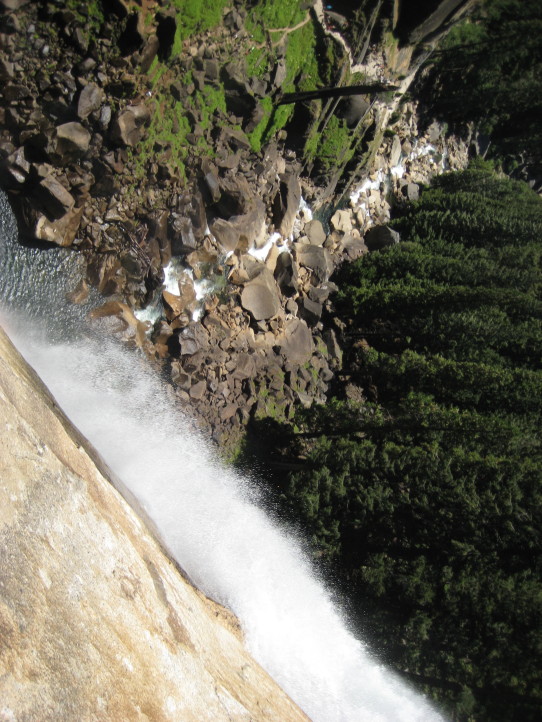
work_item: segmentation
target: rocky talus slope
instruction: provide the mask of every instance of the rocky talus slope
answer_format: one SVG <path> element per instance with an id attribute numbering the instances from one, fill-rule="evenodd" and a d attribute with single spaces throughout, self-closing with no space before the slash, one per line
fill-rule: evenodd
<path id="1" fill-rule="evenodd" d="M 359 182 L 315 220 L 300 200 L 316 201 L 320 193 L 304 172 L 297 134 L 307 134 L 314 117 L 299 125 L 297 108 L 288 127 L 275 131 L 262 146 L 258 133 L 275 119 L 269 108 L 280 95 L 300 33 L 310 31 L 320 44 L 311 49 L 325 71 L 328 55 L 343 69 L 346 62 L 342 46 L 322 33 L 321 19 L 308 7 L 292 27 L 266 31 L 272 40 L 257 43 L 245 2 L 225 6 L 214 27 L 186 36 L 173 53 L 184 22 L 172 3 L 92 2 L 83 14 L 78 2 L 0 3 L 9 10 L 0 16 L 0 186 L 8 191 L 23 235 L 32 243 L 61 245 L 84 255 L 87 271 L 70 299 L 83 303 L 90 283 L 104 295 L 104 305 L 91 314 L 163 367 L 178 399 L 222 445 L 234 444 L 252 418 L 290 419 L 296 405 L 324 401 L 332 378 L 341 365 L 340 332 L 333 319 L 333 271 L 342 264 L 397 240 L 395 235 L 370 229 L 387 224 L 393 205 L 416 199 L 421 185 L 445 167 L 462 167 L 466 161 L 466 146 L 445 136 L 445 129 L 435 125 L 423 133 L 417 129 L 416 103 L 384 99 L 362 99 L 362 118 L 354 118 L 352 131 L 365 123 L 375 137 Z M 391 81 L 409 65 L 402 55 L 377 49 L 368 53 L 363 69 L 367 79 Z M 267 73 L 248 63 L 255 53 L 270 51 L 273 60 Z M 138 311 L 147 304 L 157 311 L 145 317 Z"/>
<path id="2" fill-rule="evenodd" d="M 246 652 L 234 616 L 195 590 L 168 557 L 137 514 L 110 482 L 104 463 L 61 412 L 41 382 L 0 329 L 0 423 L 2 430 L 0 465 L 0 719 L 39 722 L 66 720 L 210 720 L 307 720 L 305 716 Z"/>

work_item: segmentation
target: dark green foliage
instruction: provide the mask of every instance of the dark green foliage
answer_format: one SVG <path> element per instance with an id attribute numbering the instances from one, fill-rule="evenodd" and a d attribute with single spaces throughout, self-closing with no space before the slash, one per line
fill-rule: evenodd
<path id="1" fill-rule="evenodd" d="M 542 444 L 540 433 L 542 398 L 542 300 L 541 295 L 542 201 L 524 186 L 479 170 L 442 177 L 398 223 L 404 241 L 391 249 L 370 254 L 342 271 L 337 306 L 349 330 L 351 344 L 345 370 L 352 381 L 379 402 L 359 405 L 338 401 L 297 415 L 298 432 L 288 451 L 290 460 L 294 450 L 303 461 L 280 485 L 280 497 L 289 514 L 307 529 L 317 556 L 339 575 L 363 632 L 384 658 L 441 702 L 456 720 L 537 720 L 542 708 L 540 672 L 542 660 Z"/>
<path id="2" fill-rule="evenodd" d="M 479 8 L 479 14 L 451 32 L 445 45 L 433 58 L 434 65 L 421 89 L 432 113 L 439 115 L 449 122 L 475 121 L 484 132 L 491 134 L 492 145 L 490 152 L 497 156 L 512 158 L 514 164 L 536 165 L 542 161 L 542 4 L 537 0 L 488 0 Z"/>

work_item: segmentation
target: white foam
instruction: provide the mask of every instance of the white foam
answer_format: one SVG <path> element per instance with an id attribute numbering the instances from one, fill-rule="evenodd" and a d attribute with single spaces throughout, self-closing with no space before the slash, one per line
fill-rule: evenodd
<path id="1" fill-rule="evenodd" d="M 30 324 L 27 313 L 17 314 L 18 293 L 13 285 L 4 296 L 3 322 L 15 342 L 46 383 L 66 413 L 101 454 L 116 475 L 138 497 L 156 523 L 169 550 L 201 589 L 230 608 L 239 618 L 251 653 L 315 722 L 430 722 L 441 719 L 426 701 L 401 682 L 371 656 L 364 645 L 353 636 L 325 586 L 317 579 L 299 542 L 272 521 L 261 506 L 250 482 L 224 467 L 182 416 L 173 408 L 158 376 L 137 353 L 124 350 L 108 338 L 80 338 L 71 330 L 56 344 L 42 334 L 44 323 Z M 43 297 L 56 307 L 55 324 L 72 323 L 68 305 L 63 304 L 62 278 L 57 278 L 54 254 L 47 254 L 50 268 L 41 280 L 46 284 L 58 284 L 59 292 L 51 293 L 52 285 L 43 290 Z M 0 270 L 17 269 L 22 261 L 30 275 L 36 254 L 29 254 L 16 263 L 4 263 Z M 51 309 L 44 302 L 41 312 L 49 318 Z"/>

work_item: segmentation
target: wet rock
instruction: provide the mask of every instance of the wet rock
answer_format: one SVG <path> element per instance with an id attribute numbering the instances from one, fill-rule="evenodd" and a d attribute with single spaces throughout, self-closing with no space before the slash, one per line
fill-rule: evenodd
<path id="1" fill-rule="evenodd" d="M 267 268 L 264 268 L 260 274 L 254 279 L 245 285 L 241 294 L 241 304 L 244 309 L 250 312 L 256 321 L 269 319 L 276 315 L 280 310 L 281 306 L 279 293 L 273 275 Z"/>
<path id="2" fill-rule="evenodd" d="M 365 243 L 369 251 L 376 251 L 396 244 L 400 242 L 400 234 L 396 231 L 387 226 L 375 226 L 369 230 L 365 236 Z"/>
<path id="3" fill-rule="evenodd" d="M 188 312 L 189 319 L 194 309 L 196 301 L 196 295 L 193 282 L 188 275 L 184 274 L 178 279 L 179 295 L 166 290 L 162 291 L 162 296 L 165 306 L 166 317 L 171 324 L 185 312 Z"/>
<path id="4" fill-rule="evenodd" d="M 148 326 L 136 318 L 133 311 L 127 304 L 117 301 L 110 301 L 92 310 L 88 316 L 92 319 L 101 319 L 115 317 L 120 323 L 120 331 L 125 341 L 129 341 L 139 348 L 150 349 L 150 344 L 146 334 Z"/>
<path id="5" fill-rule="evenodd" d="M 197 249 L 198 245 L 190 218 L 175 213 L 171 213 L 168 218 L 168 235 L 171 240 L 171 248 L 173 255 L 179 255 L 185 253 L 189 253 Z"/>
<path id="6" fill-rule="evenodd" d="M 167 210 L 158 210 L 153 212 L 148 216 L 149 234 L 149 238 L 157 241 L 161 259 L 162 266 L 166 266 L 171 259 L 171 243 L 168 234 L 168 218 L 169 214 Z"/>
<path id="7" fill-rule="evenodd" d="M 84 303 L 87 301 L 89 294 L 89 288 L 87 283 L 83 278 L 77 285 L 74 290 L 66 294 L 67 300 L 75 304 L 79 305 Z"/>
<path id="8" fill-rule="evenodd" d="M 242 644 L 237 621 L 231 614 L 192 587 L 149 530 L 144 512 L 127 503 L 113 485 L 109 471 L 85 439 L 66 420 L 38 380 L 2 335 L 0 342 L 2 389 L 8 390 L 0 407 L 3 445 L 0 457 L 3 550 L 11 562 L 1 566 L 2 678 L 0 682 L 2 706 L 13 720 L 73 719 L 75 699 L 78 719 L 114 718 L 123 720 L 140 719 L 142 709 L 156 719 L 203 719 L 224 722 L 233 718 L 300 722 L 307 719 L 248 654 Z M 107 568 L 104 572 L 104 548 L 107 552 Z"/>

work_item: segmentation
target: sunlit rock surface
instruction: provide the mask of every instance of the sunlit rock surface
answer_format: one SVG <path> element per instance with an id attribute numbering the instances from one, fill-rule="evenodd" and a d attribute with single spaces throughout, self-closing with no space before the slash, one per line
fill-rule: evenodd
<path id="1" fill-rule="evenodd" d="M 111 485 L 103 461 L 56 407 L 55 402 L 0 329 L 0 718 L 31 721 L 61 720 L 268 720 L 293 721 L 307 719 L 247 653 L 241 642 L 236 619 L 192 587 L 169 559 L 130 506 Z"/>

